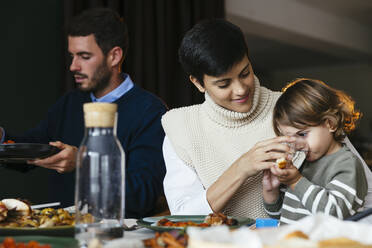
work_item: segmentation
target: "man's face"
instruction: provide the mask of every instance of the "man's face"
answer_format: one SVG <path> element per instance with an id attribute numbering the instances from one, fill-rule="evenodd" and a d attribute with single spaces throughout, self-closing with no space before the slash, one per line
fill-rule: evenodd
<path id="1" fill-rule="evenodd" d="M 74 76 L 76 82 L 80 90 L 84 91 L 93 92 L 96 97 L 100 97 L 100 92 L 103 92 L 108 85 L 112 74 L 107 64 L 106 58 L 96 42 L 93 34 L 86 36 L 68 36 L 68 50 L 72 58 L 70 69 Z"/>
<path id="2" fill-rule="evenodd" d="M 253 98 L 255 89 L 254 80 L 254 74 L 250 63 L 247 56 L 244 56 L 244 58 L 230 69 L 227 73 L 217 77 L 210 76 L 208 75 L 204 75 L 204 86 L 202 90 L 198 87 L 200 91 L 206 90 L 215 103 L 229 110 L 242 113 L 249 112 L 252 106 Z"/>

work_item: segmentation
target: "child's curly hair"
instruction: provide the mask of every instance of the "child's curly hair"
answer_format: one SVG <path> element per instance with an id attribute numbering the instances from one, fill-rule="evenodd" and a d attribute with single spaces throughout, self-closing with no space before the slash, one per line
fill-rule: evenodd
<path id="1" fill-rule="evenodd" d="M 283 94 L 279 98 L 275 106 L 273 116 L 273 124 L 274 130 L 277 135 L 281 135 L 278 124 L 292 126 L 299 129 L 303 129 L 309 126 L 323 125 L 327 120 L 331 128 L 335 129 L 334 138 L 337 142 L 342 142 L 346 135 L 348 133 L 355 129 L 356 121 L 361 117 L 361 113 L 354 109 L 354 102 L 350 96 L 343 92 L 335 89 L 327 85 L 323 82 L 319 80 L 304 78 L 299 78 L 289 83 L 286 87 L 282 89 Z"/>

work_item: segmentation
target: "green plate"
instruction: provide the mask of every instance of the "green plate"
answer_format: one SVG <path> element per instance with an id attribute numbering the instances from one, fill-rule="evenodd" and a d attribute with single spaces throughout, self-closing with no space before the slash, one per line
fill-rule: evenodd
<path id="1" fill-rule="evenodd" d="M 0 227 L 0 236 L 10 236 L 29 235 L 41 235 L 48 236 L 69 237 L 73 237 L 75 231 L 74 226 L 69 225 L 71 226 L 60 226 L 45 228 L 20 227 Z"/>
<path id="2" fill-rule="evenodd" d="M 138 225 L 156 231 L 161 232 L 165 231 L 185 229 L 185 227 L 177 227 L 157 226 L 156 224 L 160 219 L 165 218 L 169 219 L 171 221 L 178 222 L 191 221 L 197 223 L 203 223 L 206 216 L 207 215 L 169 215 L 171 216 L 166 216 L 148 217 L 140 219 L 137 222 Z M 251 225 L 256 222 L 255 221 L 254 219 L 248 218 L 232 217 L 238 221 L 238 225 L 232 226 L 230 227 L 233 228 L 237 228 L 241 226 L 247 225 Z"/>
<path id="3" fill-rule="evenodd" d="M 37 236 L 15 236 L 17 237 L 12 237 L 16 242 L 20 242 L 27 243 L 32 240 L 35 241 L 39 242 L 41 244 L 47 244 L 51 245 L 52 248 L 67 248 L 65 247 L 74 248 L 78 248 L 78 242 L 77 240 L 73 238 L 61 237 L 57 237 Z M 1 235 L 0 240 L 1 243 L 5 237 Z"/>

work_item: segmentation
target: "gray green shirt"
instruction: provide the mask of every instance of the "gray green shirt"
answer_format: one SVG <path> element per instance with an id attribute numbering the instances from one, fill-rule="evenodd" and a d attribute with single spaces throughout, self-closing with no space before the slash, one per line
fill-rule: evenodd
<path id="1" fill-rule="evenodd" d="M 265 209 L 270 216 L 274 218 L 280 218 L 281 224 L 289 224 L 306 216 L 321 212 L 343 219 L 356 213 L 363 205 L 365 196 L 367 195 L 368 186 L 363 167 L 359 159 L 350 151 L 348 147 L 344 146 L 334 154 L 327 155 L 314 162 L 305 161 L 300 170 L 303 177 L 299 180 L 294 189 L 287 188 L 283 198 L 283 193 L 276 203 L 270 204 L 264 203 Z"/>

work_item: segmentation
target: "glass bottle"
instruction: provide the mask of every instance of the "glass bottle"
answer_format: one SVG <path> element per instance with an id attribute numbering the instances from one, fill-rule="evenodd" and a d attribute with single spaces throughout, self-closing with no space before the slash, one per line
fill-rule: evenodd
<path id="1" fill-rule="evenodd" d="M 86 247 L 92 239 L 98 239 L 103 243 L 114 238 L 118 238 L 123 236 L 123 230 L 125 195 L 124 183 L 125 181 L 125 155 L 122 147 L 116 136 L 117 105 L 109 103 L 86 103 L 84 106 L 85 134 L 78 151 L 77 159 L 76 174 L 75 207 L 76 211 L 75 220 L 75 238 L 78 240 L 81 247 Z"/>

